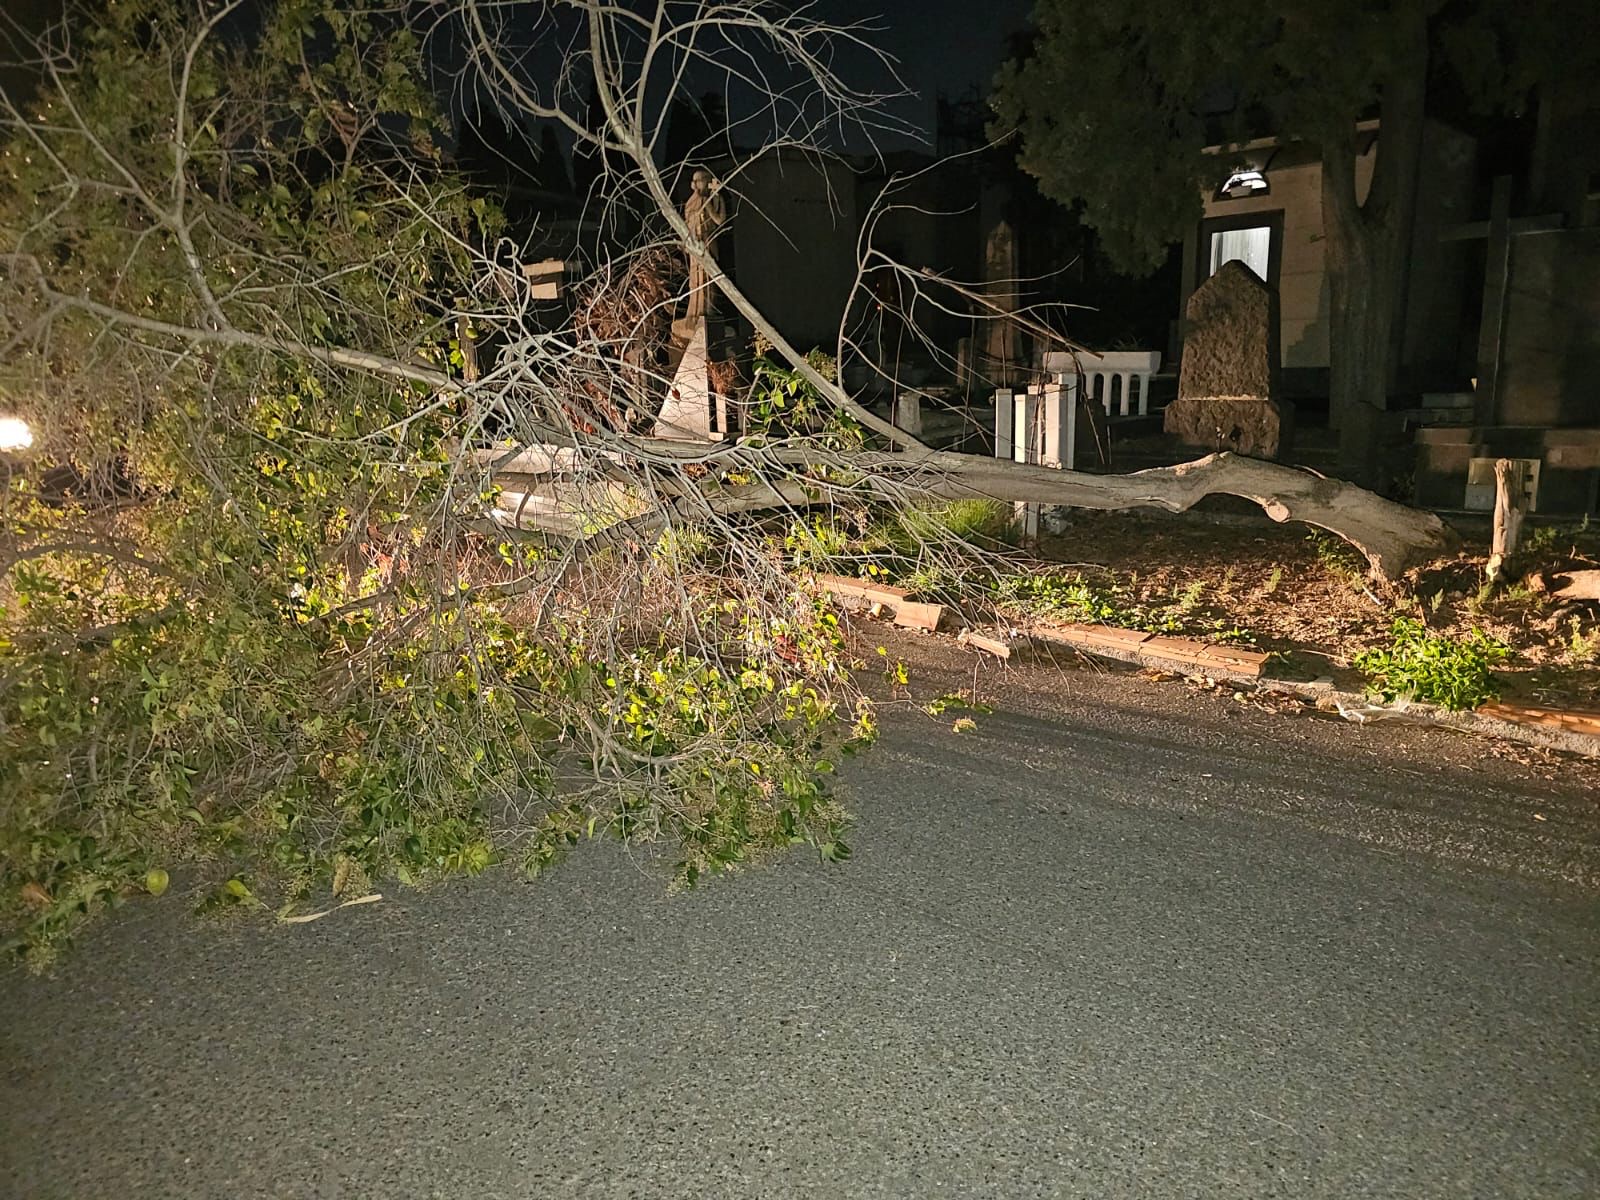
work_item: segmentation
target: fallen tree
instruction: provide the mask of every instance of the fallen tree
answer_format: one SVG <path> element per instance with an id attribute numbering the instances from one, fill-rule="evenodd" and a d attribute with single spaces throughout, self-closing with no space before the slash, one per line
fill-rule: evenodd
<path id="1" fill-rule="evenodd" d="M 859 363 L 868 276 L 891 273 L 913 299 L 986 315 L 980 290 L 894 264 L 866 236 L 832 355 L 801 353 L 727 276 L 676 205 L 689 163 L 662 164 L 656 148 L 686 78 L 718 77 L 754 102 L 729 131 L 769 149 L 822 154 L 837 123 L 879 121 L 895 75 L 862 30 L 781 5 L 566 3 L 429 5 L 426 27 L 382 0 L 281 0 L 274 6 L 138 0 L 78 14 L 35 48 L 38 101 L 3 100 L 0 196 L 0 405 L 35 434 L 0 504 L 0 853 L 6 880 L 0 916 L 24 954 L 45 955 L 89 913 L 134 891 L 163 891 L 173 865 L 199 864 L 213 904 L 297 903 L 317 888 L 352 894 L 382 876 L 421 883 L 515 854 L 532 871 L 598 833 L 672 842 L 682 883 L 798 842 L 842 859 L 844 815 L 827 788 L 838 752 L 870 740 L 875 724 L 832 605 L 805 578 L 835 555 L 841 527 L 879 527 L 898 569 L 959 584 L 998 565 L 998 547 L 918 514 L 932 502 L 961 498 L 1179 510 L 1223 491 L 1346 537 L 1391 578 L 1443 544 L 1439 523 L 1340 482 L 1227 456 L 1128 477 L 1081 475 L 935 451 L 878 416 L 840 381 Z M 544 254 L 442 150 L 446 124 L 426 71 L 430 33 L 450 36 L 469 86 L 510 112 L 558 124 L 577 145 L 594 219 L 569 283 L 581 304 L 550 303 L 519 265 Z M 686 254 L 758 337 L 757 381 L 788 398 L 735 442 L 687 445 L 643 436 L 670 381 L 651 354 L 685 289 L 659 272 Z M 833 64 L 842 43 L 877 73 L 875 89 L 847 84 Z M 724 176 L 734 191 L 754 154 Z"/>
<path id="2" fill-rule="evenodd" d="M 1302 522 L 1336 534 L 1361 552 L 1377 575 L 1391 582 L 1450 549 L 1454 535 L 1436 515 L 1393 502 L 1352 484 L 1307 471 L 1221 452 L 1184 464 L 1121 475 L 1091 474 L 938 451 L 914 442 L 897 454 L 861 452 L 841 459 L 825 458 L 829 466 L 859 473 L 851 489 L 858 496 L 864 487 L 887 498 L 911 494 L 943 499 L 988 499 L 1106 511 L 1151 508 L 1183 513 L 1210 495 L 1229 495 L 1254 502 L 1275 522 Z M 708 510 L 729 513 L 837 502 L 836 488 L 822 480 L 756 489 L 717 487 L 697 489 L 699 500 Z M 544 479 L 571 472 L 580 461 L 571 451 L 550 447 L 523 447 L 479 457 L 492 467 L 503 484 L 539 487 Z M 791 469 L 816 460 L 812 455 L 738 447 L 711 459 L 734 471 L 763 462 L 777 462 Z M 691 449 L 696 459 L 705 457 L 704 446 Z"/>

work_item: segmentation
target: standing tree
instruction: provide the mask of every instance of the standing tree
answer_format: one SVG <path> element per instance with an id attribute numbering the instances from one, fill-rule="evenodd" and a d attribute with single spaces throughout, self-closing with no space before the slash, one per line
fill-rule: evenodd
<path id="1" fill-rule="evenodd" d="M 914 511 L 931 500 L 970 498 L 1183 509 L 1217 490 L 1253 497 L 1276 519 L 1312 520 L 1344 535 L 1391 576 L 1440 547 L 1439 522 L 1338 482 L 1227 455 L 1132 477 L 1098 477 L 930 450 L 843 389 L 836 364 L 856 351 L 847 323 L 832 356 L 801 353 L 726 276 L 678 207 L 659 151 L 686 78 L 749 98 L 730 126 L 760 131 L 765 146 L 821 152 L 838 121 L 871 119 L 878 94 L 845 83 L 833 56 L 862 33 L 782 4 L 612 0 L 397 5 L 391 0 L 120 0 L 84 8 L 36 49 L 41 95 L 0 103 L 0 410 L 33 427 L 32 457 L 7 467 L 0 516 L 0 917 L 25 953 L 46 953 L 90 911 L 132 890 L 166 888 L 172 863 L 209 864 L 217 904 L 254 904 L 269 883 L 286 904 L 386 876 L 420 882 L 515 853 L 532 869 L 599 832 L 675 845 L 682 881 L 797 842 L 843 858 L 842 814 L 826 787 L 835 751 L 870 737 L 874 724 L 836 614 L 805 568 L 839 555 L 842 528 L 878 529 L 874 561 L 961 588 L 978 552 Z M 502 215 L 447 166 L 426 37 L 443 27 L 465 90 L 522 119 L 559 124 L 589 165 L 607 236 L 575 258 L 560 302 L 530 284 Z M 745 438 L 692 444 L 645 437 L 668 385 L 649 349 L 681 299 L 666 282 L 687 253 L 767 346 Z M 860 266 L 959 299 L 974 293 L 890 261 L 866 244 Z"/>
<path id="2" fill-rule="evenodd" d="M 1341 428 L 1341 465 L 1357 479 L 1371 462 L 1393 370 L 1403 262 L 1419 183 L 1417 165 L 1430 82 L 1451 84 L 1482 108 L 1521 98 L 1551 61 L 1558 46 L 1592 47 L 1573 26 L 1595 21 L 1587 6 L 1502 0 L 1285 0 L 1268 9 L 1235 0 L 1183 10 L 1155 0 L 1036 0 L 1036 34 L 1026 55 L 1004 66 L 995 89 L 998 132 L 1020 134 L 1020 161 L 1049 195 L 1065 203 L 1080 202 L 1110 256 L 1129 272 L 1150 271 L 1201 217 L 1202 190 L 1217 187 L 1228 162 L 1202 152 L 1207 145 L 1271 134 L 1301 139 L 1319 151 L 1330 302 L 1331 411 Z M 1368 193 L 1357 196 L 1357 121 L 1374 114 L 1380 119 L 1376 164 Z"/>

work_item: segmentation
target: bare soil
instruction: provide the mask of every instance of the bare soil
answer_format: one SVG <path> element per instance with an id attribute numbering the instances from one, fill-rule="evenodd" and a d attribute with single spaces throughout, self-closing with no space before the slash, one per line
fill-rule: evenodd
<path id="1" fill-rule="evenodd" d="M 1460 554 L 1421 571 L 1402 592 L 1390 595 L 1367 580 L 1360 557 L 1338 540 L 1302 526 L 1214 514 L 1077 513 L 1062 533 L 1043 540 L 1039 554 L 1053 564 L 1071 564 L 1090 583 L 1115 589 L 1120 601 L 1179 613 L 1185 632 L 1198 637 L 1238 629 L 1235 639 L 1281 656 L 1273 672 L 1302 679 L 1329 675 L 1342 684 L 1359 681 L 1351 660 L 1360 650 L 1387 643 L 1395 616 L 1419 617 L 1435 632 L 1458 637 L 1478 628 L 1508 644 L 1512 652 L 1501 674 L 1504 699 L 1600 710 L 1600 606 L 1593 602 L 1555 603 L 1524 581 L 1496 590 L 1485 588 L 1487 537 L 1465 536 Z M 1529 573 L 1600 568 L 1600 529 L 1567 528 L 1533 529 L 1520 565 Z"/>

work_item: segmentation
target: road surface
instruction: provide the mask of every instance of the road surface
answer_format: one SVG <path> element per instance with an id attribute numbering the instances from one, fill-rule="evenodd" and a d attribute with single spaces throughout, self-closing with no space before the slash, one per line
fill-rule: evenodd
<path id="1" fill-rule="evenodd" d="M 501 873 L 423 894 L 401 892 L 303 927 L 197 923 L 175 891 L 102 922 L 50 978 L 0 977 L 0 1197 L 137 1198 L 984 1197 L 1593 1197 L 1600 1194 L 1600 834 L 1593 767 L 1496 759 L 1490 743 L 1431 731 L 1366 729 L 1270 714 L 1177 685 L 1079 672 L 1053 687 L 1026 678 L 975 734 L 955 735 L 945 719 L 892 718 L 890 738 L 852 774 L 856 858 L 840 867 L 797 857 L 674 897 L 655 863 L 614 846 L 593 847 L 534 885 Z"/>

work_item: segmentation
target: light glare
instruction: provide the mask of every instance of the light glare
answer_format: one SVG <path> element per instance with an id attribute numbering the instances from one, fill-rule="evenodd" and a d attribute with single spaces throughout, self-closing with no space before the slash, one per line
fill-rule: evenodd
<path id="1" fill-rule="evenodd" d="M 25 449 L 33 445 L 33 434 L 27 423 L 19 417 L 0 417 L 0 451 L 8 451 Z"/>

